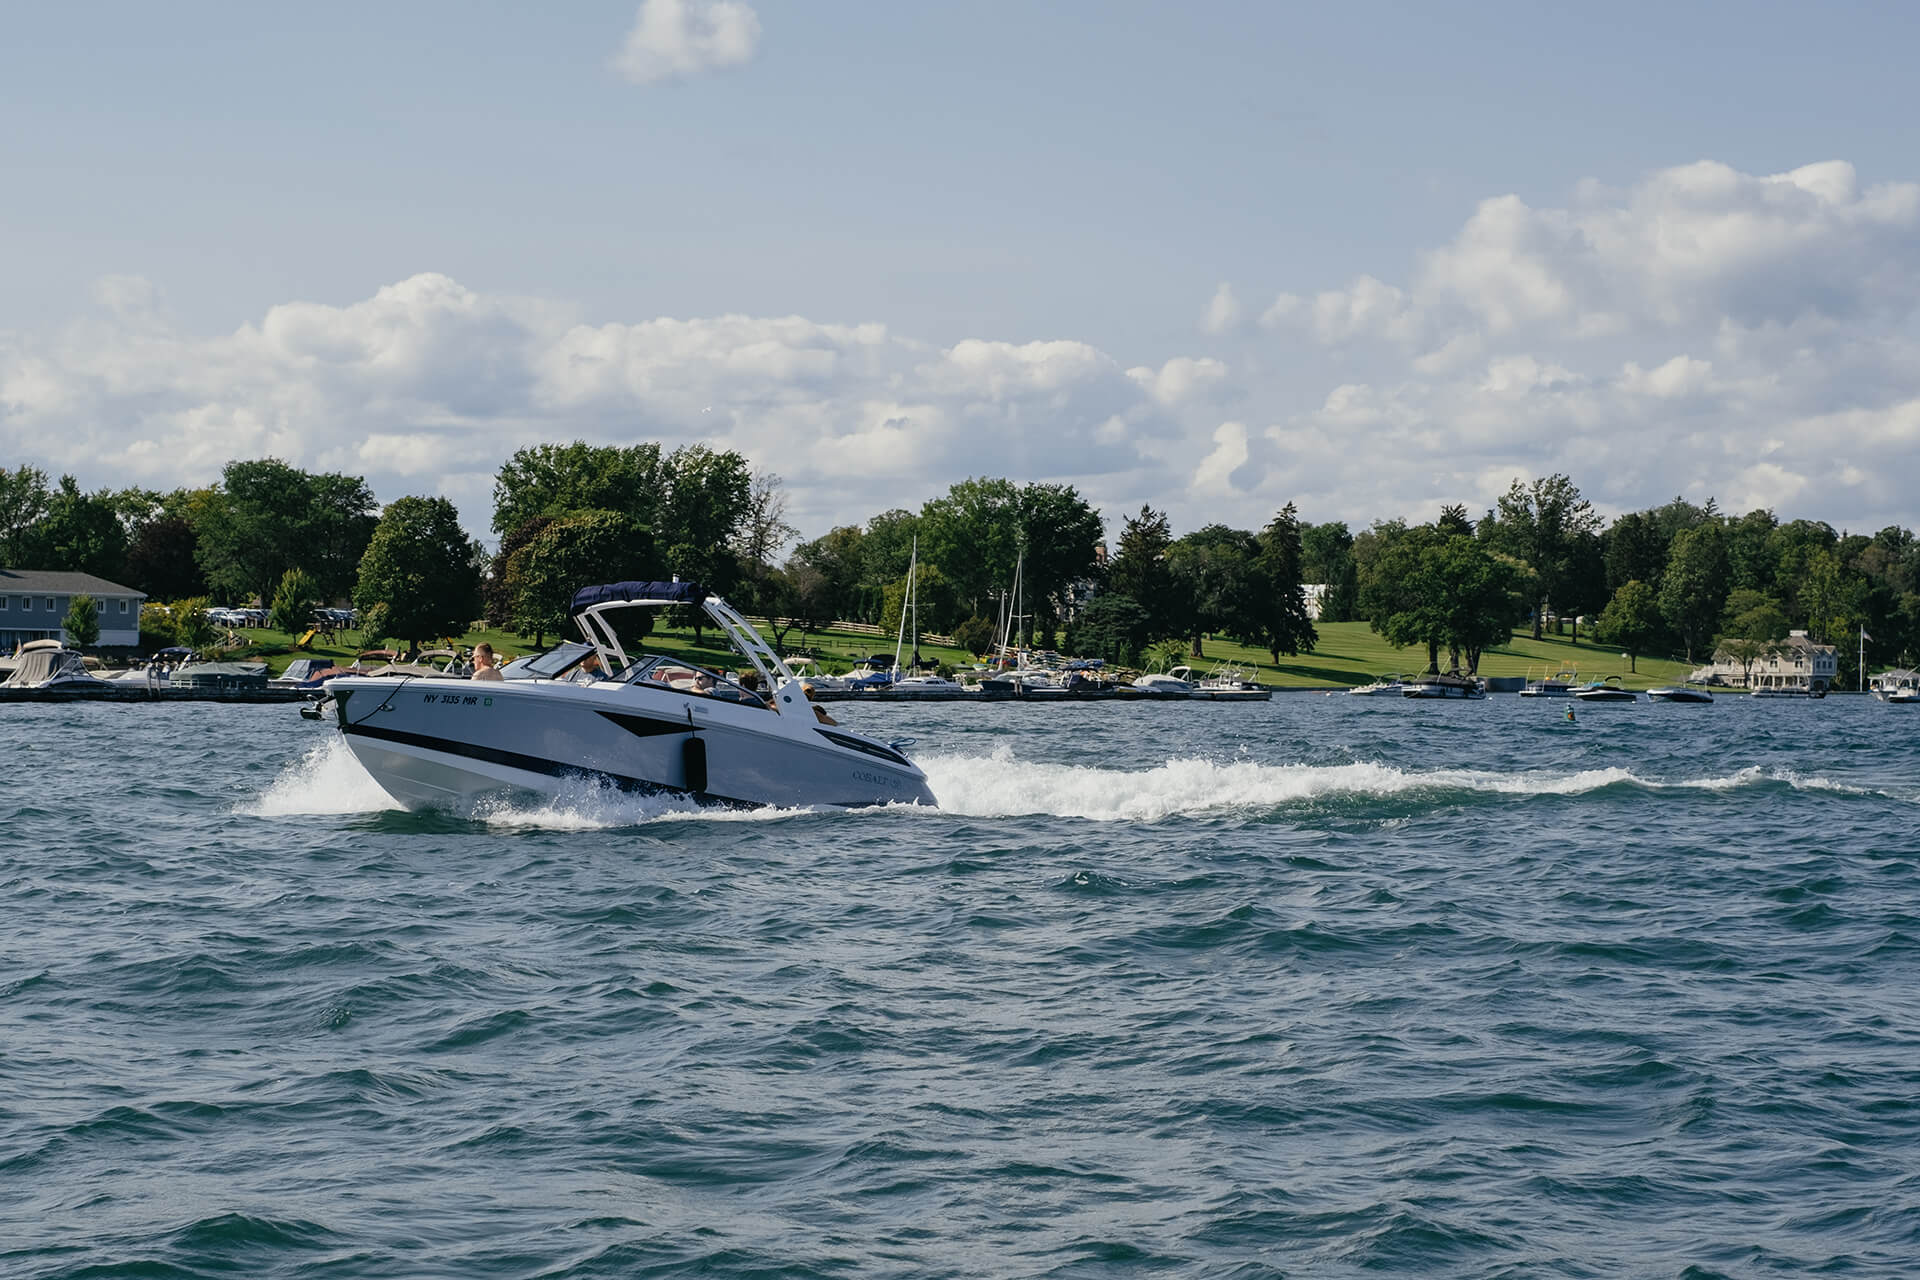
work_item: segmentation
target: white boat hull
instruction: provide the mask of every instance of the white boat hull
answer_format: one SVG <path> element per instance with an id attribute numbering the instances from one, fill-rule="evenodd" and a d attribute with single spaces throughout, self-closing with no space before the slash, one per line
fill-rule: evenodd
<path id="1" fill-rule="evenodd" d="M 330 682 L 346 744 L 382 788 L 408 809 L 463 808 L 494 794 L 561 795 L 585 782 L 637 793 L 683 795 L 698 802 L 734 806 L 855 806 L 894 802 L 934 804 L 922 772 L 894 749 L 848 729 L 820 725 L 794 684 L 781 690 L 781 712 L 665 689 L 611 682 L 577 685 L 536 679 L 477 683 L 465 680 L 344 677 Z"/>

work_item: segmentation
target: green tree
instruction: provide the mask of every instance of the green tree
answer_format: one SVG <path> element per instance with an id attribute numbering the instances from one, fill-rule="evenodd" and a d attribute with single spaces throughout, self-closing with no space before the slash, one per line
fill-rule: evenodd
<path id="1" fill-rule="evenodd" d="M 191 522 L 182 510 L 163 505 L 136 522 L 129 535 L 124 570 L 126 583 L 146 593 L 152 599 L 172 599 L 206 594 L 208 585 L 196 559 L 197 535 Z"/>
<path id="2" fill-rule="evenodd" d="M 176 643 L 194 650 L 204 650 L 210 647 L 216 638 L 216 630 L 207 615 L 209 600 L 205 597 L 193 597 L 171 603 L 167 606 Z"/>
<path id="3" fill-rule="evenodd" d="M 62 625 L 67 640 L 77 648 L 88 648 L 97 643 L 100 631 L 98 602 L 91 596 L 83 593 L 72 597 Z"/>
<path id="4" fill-rule="evenodd" d="M 595 446 L 577 440 L 569 444 L 541 444 L 517 450 L 495 476 L 493 531 L 503 535 L 537 517 L 555 517 L 579 510 L 605 510 L 623 514 L 636 523 L 656 527 L 659 497 L 667 479 L 658 444 L 646 443 L 628 446 Z"/>
<path id="5" fill-rule="evenodd" d="M 1428 651 L 1428 674 L 1439 673 L 1438 652 L 1449 636 L 1449 610 L 1437 552 L 1439 539 L 1430 526 L 1410 528 L 1396 521 L 1377 525 L 1356 541 L 1356 550 L 1363 553 L 1359 592 L 1360 609 L 1368 616 L 1370 629 L 1398 647 L 1423 644 Z"/>
<path id="6" fill-rule="evenodd" d="M 1245 613 L 1249 625 L 1244 640 L 1267 649 L 1276 665 L 1282 653 L 1293 654 L 1312 651 L 1319 637 L 1309 614 L 1303 588 L 1301 533 L 1295 505 L 1289 502 L 1259 534 L 1250 599 L 1246 602 Z"/>
<path id="7" fill-rule="evenodd" d="M 1622 584 L 1597 620 L 1596 636 L 1603 643 L 1620 646 L 1629 656 L 1631 671 L 1637 671 L 1637 656 L 1656 640 L 1664 626 L 1656 591 L 1649 584 L 1635 579 Z"/>
<path id="8" fill-rule="evenodd" d="M 1738 589 L 1730 592 L 1724 607 L 1724 634 L 1729 637 L 1770 644 L 1784 639 L 1788 634 L 1790 623 L 1779 603 L 1771 597 L 1757 590 Z"/>
<path id="9" fill-rule="evenodd" d="M 44 472 L 24 464 L 12 470 L 0 466 L 0 568 L 44 569 L 38 525 L 48 510 L 51 498 Z"/>
<path id="10" fill-rule="evenodd" d="M 42 564 L 37 567 L 85 573 L 116 581 L 125 575 L 126 535 L 115 494 L 105 489 L 93 494 L 82 493 L 73 477 L 67 474 L 49 496 L 47 508 L 37 530 Z"/>
<path id="11" fill-rule="evenodd" d="M 1017 499 L 1017 525 L 1026 595 L 1035 607 L 1044 640 L 1050 642 L 1056 626 L 1069 601 L 1072 585 L 1090 578 L 1096 570 L 1097 549 L 1104 536 L 1104 523 L 1097 511 L 1084 501 L 1073 486 L 1031 483 L 1021 487 Z M 976 610 L 985 605 L 984 591 L 971 602 Z"/>
<path id="12" fill-rule="evenodd" d="M 196 555 L 211 589 L 225 600 L 269 600 L 287 569 L 306 567 L 323 594 L 342 594 L 357 577 L 357 567 L 372 532 L 373 498 L 363 479 L 335 474 L 312 475 L 274 458 L 230 462 L 223 471 L 222 483 L 196 503 L 193 518 L 198 538 Z"/>
<path id="13" fill-rule="evenodd" d="M 1321 598 L 1320 619 L 1326 622 L 1352 621 L 1356 616 L 1358 592 L 1358 574 L 1352 551 L 1354 538 L 1344 522 L 1330 522 L 1323 524 L 1306 524 L 1301 527 L 1302 579 L 1309 584 L 1324 584 L 1326 589 Z"/>
<path id="14" fill-rule="evenodd" d="M 1577 604 L 1581 589 L 1581 561 L 1595 555 L 1600 518 L 1565 474 L 1557 474 L 1524 484 L 1516 477 L 1507 494 L 1498 499 L 1496 530 L 1488 538 L 1495 548 L 1529 565 L 1542 593 L 1534 622 L 1534 639 L 1541 639 L 1545 618 L 1558 602 L 1564 605 Z"/>
<path id="15" fill-rule="evenodd" d="M 514 552 L 505 575 L 512 604 L 509 618 L 517 631 L 536 636 L 536 644 L 543 644 L 547 634 L 562 635 L 567 630 L 572 599 L 579 588 L 599 582 L 648 578 L 644 568 L 654 558 L 651 533 L 623 513 L 601 510 L 576 511 L 547 521 L 537 534 Z M 652 611 L 633 610 L 622 621 L 643 636 L 651 630 Z"/>
<path id="16" fill-rule="evenodd" d="M 915 587 L 918 602 L 917 617 L 920 632 L 944 633 L 969 615 L 956 587 L 939 566 L 923 560 L 917 565 Z M 904 576 L 886 586 L 880 625 L 886 632 L 897 632 L 907 605 L 908 578 Z"/>
<path id="17" fill-rule="evenodd" d="M 1166 515 L 1143 504 L 1138 517 L 1125 517 L 1115 552 L 1108 565 L 1107 585 L 1110 592 L 1130 598 L 1144 611 L 1149 638 L 1157 639 L 1179 633 L 1168 554 L 1173 541 Z"/>
<path id="18" fill-rule="evenodd" d="M 285 572 L 273 596 L 270 609 L 270 623 L 273 628 L 296 637 L 310 625 L 314 608 L 319 599 L 317 587 L 313 577 L 297 567 Z"/>
<path id="19" fill-rule="evenodd" d="M 977 656 L 983 656 L 994 648 L 997 637 L 996 625 L 988 618 L 975 614 L 966 619 L 953 629 L 951 637 L 956 645 Z"/>
<path id="20" fill-rule="evenodd" d="M 1191 657 L 1204 657 L 1203 636 L 1217 632 L 1244 636 L 1255 629 L 1250 612 L 1259 546 L 1253 534 L 1215 523 L 1178 539 L 1168 548 L 1167 561 L 1172 588 L 1174 633 L 1189 638 Z"/>
<path id="21" fill-rule="evenodd" d="M 807 599 L 810 618 L 824 622 L 838 618 L 861 619 L 860 590 L 864 565 L 862 544 L 864 535 L 858 526 L 838 526 L 819 538 L 801 545 L 789 559 L 788 570 L 794 573 L 803 567 L 816 577 L 807 579 L 803 597 Z"/>
<path id="22" fill-rule="evenodd" d="M 447 499 L 408 496 L 395 501 L 382 513 L 361 562 L 354 598 L 356 608 L 364 613 L 384 604 L 388 631 L 413 646 L 426 639 L 465 633 L 479 609 L 479 551 L 461 527 L 456 507 Z"/>
<path id="23" fill-rule="evenodd" d="M 1679 533 L 1673 540 L 1659 595 L 1661 612 L 1669 627 L 1681 637 L 1690 663 L 1696 650 L 1707 644 L 1722 613 L 1729 589 L 1729 567 L 1723 531 L 1718 524 L 1703 524 Z"/>
<path id="24" fill-rule="evenodd" d="M 1080 612 L 1071 626 L 1068 642 L 1072 651 L 1083 656 L 1099 658 L 1111 663 L 1128 666 L 1137 665 L 1142 647 L 1149 632 L 1150 620 L 1145 610 L 1129 596 L 1117 593 L 1104 593 L 1093 598 Z"/>
<path id="25" fill-rule="evenodd" d="M 1634 512 L 1620 516 L 1607 531 L 1604 540 L 1603 559 L 1608 587 L 1616 592 L 1629 581 L 1639 581 L 1657 593 L 1668 552 L 1666 537 L 1649 512 Z"/>

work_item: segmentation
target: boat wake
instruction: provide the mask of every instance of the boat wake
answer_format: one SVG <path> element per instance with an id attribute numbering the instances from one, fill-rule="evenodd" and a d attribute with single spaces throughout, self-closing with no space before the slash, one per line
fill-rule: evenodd
<path id="1" fill-rule="evenodd" d="M 1658 792 L 1731 792 L 1776 788 L 1915 801 L 1919 798 L 1783 770 L 1748 767 L 1729 774 L 1687 779 L 1651 779 L 1621 768 L 1563 771 L 1410 770 L 1377 763 L 1313 765 L 1175 758 L 1153 768 L 1134 770 L 1025 761 L 1004 744 L 987 756 L 932 755 L 921 760 L 940 807 L 935 813 L 977 818 L 1044 816 L 1120 822 L 1154 821 L 1171 817 L 1265 812 L 1309 803 L 1348 799 L 1419 797 L 1438 803 L 1474 795 L 1525 797 L 1576 796 L 1618 787 Z M 676 821 L 731 822 L 777 821 L 823 812 L 812 809 L 729 810 L 699 806 L 681 797 L 637 795 L 583 781 L 544 801 L 491 800 L 460 816 L 502 830 L 593 830 Z M 267 818 L 373 813 L 401 808 L 376 784 L 337 736 L 314 746 L 236 812 Z M 827 813 L 891 813 L 895 806 Z"/>
<path id="2" fill-rule="evenodd" d="M 1443 803 L 1450 795 L 1575 796 L 1612 788 L 1723 792 L 1775 787 L 1858 795 L 1891 795 L 1823 778 L 1751 767 L 1727 775 L 1674 780 L 1643 777 L 1625 769 L 1501 772 L 1458 769 L 1410 770 L 1377 763 L 1268 765 L 1247 761 L 1220 762 L 1198 758 L 1175 758 L 1155 768 L 1135 771 L 1020 761 L 1004 743 L 990 757 L 932 756 L 920 760 L 942 812 L 974 817 L 1055 816 L 1104 821 L 1150 821 L 1175 816 L 1268 811 L 1287 806 L 1341 798 L 1383 798 L 1419 795 Z"/>

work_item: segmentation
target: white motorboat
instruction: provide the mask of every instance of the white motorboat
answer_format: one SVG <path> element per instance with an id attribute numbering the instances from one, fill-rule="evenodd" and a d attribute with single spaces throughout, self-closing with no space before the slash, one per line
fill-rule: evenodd
<path id="1" fill-rule="evenodd" d="M 1891 704 L 1909 704 L 1920 703 L 1920 673 L 1904 669 L 1894 669 L 1875 675 L 1868 686 L 1875 699 Z"/>
<path id="2" fill-rule="evenodd" d="M 1535 678 L 1530 670 L 1525 687 L 1519 691 L 1519 696 L 1531 698 L 1564 698 L 1572 696 L 1577 680 L 1577 671 L 1570 666 Z"/>
<path id="3" fill-rule="evenodd" d="M 742 616 L 696 583 L 620 582 L 581 589 L 570 611 L 588 642 L 563 645 L 543 656 L 510 664 L 503 680 L 480 682 L 436 676 L 389 678 L 343 676 L 328 682 L 345 742 L 384 790 L 407 808 L 462 807 L 498 793 L 555 796 L 583 780 L 638 793 L 680 795 L 704 803 L 739 806 L 854 806 L 893 802 L 934 804 L 925 776 L 896 746 L 838 726 L 807 701 L 803 683 Z M 629 658 L 612 620 L 622 610 L 700 606 L 751 667 L 754 679 L 738 683 L 678 658 L 644 653 Z"/>
<path id="4" fill-rule="evenodd" d="M 1615 675 L 1591 681 L 1574 690 L 1571 696 L 1576 700 L 1589 703 L 1633 703 L 1638 701 L 1637 695 L 1621 686 L 1620 677 Z"/>
<path id="5" fill-rule="evenodd" d="M 1436 700 L 1481 700 L 1487 697 L 1485 682 L 1476 677 L 1451 673 L 1425 674 L 1408 678 L 1405 683 L 1404 697 L 1411 699 Z"/>
<path id="6" fill-rule="evenodd" d="M 1405 676 L 1391 675 L 1362 686 L 1356 686 L 1345 691 L 1348 696 L 1371 696 L 1404 697 L 1406 692 Z"/>
<path id="7" fill-rule="evenodd" d="M 1685 704 L 1710 704 L 1715 701 L 1712 692 L 1703 686 L 1697 685 L 1690 681 L 1685 681 L 1678 684 L 1655 687 L 1648 690 L 1649 701 Z"/>
<path id="8" fill-rule="evenodd" d="M 1167 672 L 1143 674 L 1130 682 L 1133 688 L 1149 693 L 1172 696 L 1188 696 L 1195 686 L 1195 677 L 1189 665 L 1172 666 Z"/>
<path id="9" fill-rule="evenodd" d="M 1271 701 L 1273 690 L 1247 678 L 1246 672 L 1222 662 L 1207 676 L 1196 683 L 1190 694 L 1192 698 L 1213 701 Z"/>

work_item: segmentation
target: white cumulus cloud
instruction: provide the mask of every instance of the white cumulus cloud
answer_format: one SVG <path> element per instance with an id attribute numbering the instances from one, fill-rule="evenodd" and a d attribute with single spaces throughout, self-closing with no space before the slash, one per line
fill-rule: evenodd
<path id="1" fill-rule="evenodd" d="M 758 16 L 751 7 L 736 0 L 643 0 L 634 23 L 613 63 L 616 70 L 634 84 L 650 84 L 744 64 L 754 56 L 761 31 Z"/>

